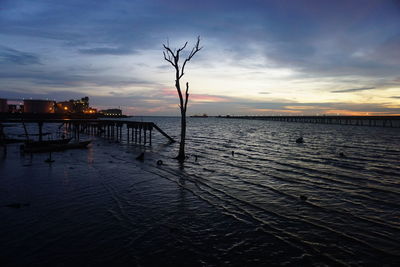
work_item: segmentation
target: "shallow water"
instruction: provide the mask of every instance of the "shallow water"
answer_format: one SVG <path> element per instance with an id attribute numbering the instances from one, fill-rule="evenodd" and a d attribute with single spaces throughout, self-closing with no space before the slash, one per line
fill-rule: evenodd
<path id="1" fill-rule="evenodd" d="M 11 146 L 7 155 L 0 164 L 0 179 L 1 203 L 30 202 L 30 206 L 17 209 L 0 207 L 2 221 L 0 230 L 5 262 L 16 265 L 32 263 L 39 265 L 56 263 L 61 266 L 82 263 L 87 266 L 111 263 L 122 265 L 136 264 L 143 265 L 256 265 L 395 265 L 400 263 L 400 129 L 261 121 L 214 118 L 189 118 L 187 149 L 189 157 L 182 166 L 172 159 L 177 154 L 178 144 L 169 145 L 164 137 L 154 132 L 152 148 L 127 144 L 124 132 L 122 142 L 118 144 L 95 138 L 89 150 L 54 153 L 55 163 L 50 166 L 43 162 L 47 155 L 22 156 Z M 179 118 L 150 117 L 142 120 L 151 121 L 178 140 L 179 131 Z M 145 161 L 141 163 L 134 159 L 139 151 L 146 151 Z M 301 135 L 305 141 L 302 145 L 294 141 Z M 159 167 L 156 163 L 160 158 L 165 163 Z"/>

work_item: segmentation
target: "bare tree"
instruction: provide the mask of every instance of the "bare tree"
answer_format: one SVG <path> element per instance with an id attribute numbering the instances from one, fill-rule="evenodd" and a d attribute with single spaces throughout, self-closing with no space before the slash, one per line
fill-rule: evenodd
<path id="1" fill-rule="evenodd" d="M 189 54 L 184 61 L 182 65 L 180 65 L 180 60 L 181 52 L 187 47 L 187 41 L 181 48 L 172 50 L 169 46 L 169 42 L 167 45 L 163 44 L 164 50 L 163 52 L 164 58 L 167 61 L 174 67 L 175 71 L 175 86 L 177 90 L 179 97 L 180 102 L 179 106 L 181 114 L 181 137 L 179 151 L 177 158 L 180 162 L 185 160 L 185 152 L 186 130 L 186 115 L 187 105 L 189 97 L 189 84 L 190 83 L 186 82 L 186 89 L 183 95 L 180 83 L 180 79 L 183 77 L 186 64 L 191 60 L 196 53 L 202 49 L 202 47 L 199 47 L 200 41 L 200 36 L 199 36 L 195 45 Z"/>

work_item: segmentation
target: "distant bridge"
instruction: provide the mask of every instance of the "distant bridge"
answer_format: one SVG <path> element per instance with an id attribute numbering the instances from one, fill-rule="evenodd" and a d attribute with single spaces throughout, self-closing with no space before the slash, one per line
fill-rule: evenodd
<path id="1" fill-rule="evenodd" d="M 400 116 L 228 116 L 223 118 L 238 119 L 263 120 L 278 121 L 288 122 L 311 123 L 326 124 L 349 125 L 363 126 L 380 127 L 387 127 L 400 128 Z"/>

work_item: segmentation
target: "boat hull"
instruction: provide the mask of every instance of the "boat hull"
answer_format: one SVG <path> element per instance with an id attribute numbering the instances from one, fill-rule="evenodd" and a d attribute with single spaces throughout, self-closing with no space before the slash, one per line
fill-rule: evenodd
<path id="1" fill-rule="evenodd" d="M 25 147 L 42 147 L 50 145 L 60 145 L 67 144 L 73 139 L 71 138 L 68 138 L 64 139 L 51 140 L 37 141 L 26 141 L 25 143 Z"/>
<path id="2" fill-rule="evenodd" d="M 23 151 L 26 153 L 36 153 L 53 152 L 62 151 L 70 149 L 80 149 L 85 148 L 92 142 L 90 141 L 84 141 L 82 142 L 77 143 L 59 144 L 52 144 L 44 146 L 43 146 L 23 147 Z"/>

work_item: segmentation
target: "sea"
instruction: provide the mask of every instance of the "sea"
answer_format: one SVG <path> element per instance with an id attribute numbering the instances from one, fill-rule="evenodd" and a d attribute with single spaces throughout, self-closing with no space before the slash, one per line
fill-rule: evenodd
<path id="1" fill-rule="evenodd" d="M 151 146 L 128 142 L 126 131 L 122 133 L 122 140 L 109 140 L 93 136 L 80 136 L 93 141 L 88 149 L 52 153 L 53 164 L 44 162 L 50 155 L 46 154 L 24 155 L 19 152 L 18 145 L 10 145 L 0 161 L 0 266 L 111 266 L 400 266 L 400 128 L 393 128 L 234 119 L 208 117 L 204 118 L 188 118 L 186 148 L 187 158 L 183 164 L 174 159 L 178 152 L 179 144 L 170 142 L 157 132 L 153 130 Z M 180 117 L 133 117 L 128 120 L 154 122 L 166 133 L 179 141 Z M 46 131 L 60 134 L 63 128 L 48 124 Z M 22 133 L 20 126 L 15 124 L 5 129 L 10 132 Z M 143 162 L 135 159 L 141 152 L 145 153 Z M 20 208 L 10 207 L 9 203 L 21 203 Z M 303 137 L 304 143 L 295 142 L 299 137 Z M 36 131 L 32 124 L 27 130 Z"/>

